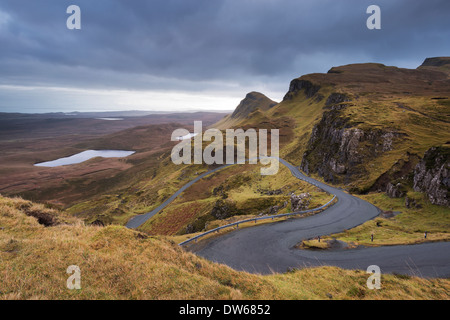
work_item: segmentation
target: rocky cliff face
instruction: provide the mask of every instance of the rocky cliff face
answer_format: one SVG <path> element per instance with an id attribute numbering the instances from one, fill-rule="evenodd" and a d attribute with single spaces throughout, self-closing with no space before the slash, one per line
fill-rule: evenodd
<path id="1" fill-rule="evenodd" d="M 404 135 L 392 129 L 362 129 L 345 117 L 339 112 L 347 105 L 338 102 L 345 102 L 349 101 L 348 96 L 333 94 L 327 99 L 329 111 L 324 112 L 323 116 L 320 122 L 314 126 L 313 130 L 301 163 L 301 169 L 307 173 L 317 173 L 324 178 L 325 181 L 335 183 L 340 182 L 347 183 L 355 175 L 361 175 L 365 173 L 364 163 L 380 155 L 385 152 L 392 150 L 395 140 Z"/>
<path id="2" fill-rule="evenodd" d="M 273 125 L 276 118 L 283 124 L 287 118 L 293 135 L 283 141 L 287 143 L 281 147 L 286 159 L 297 164 L 307 173 L 319 174 L 326 182 L 344 184 L 353 192 L 386 192 L 393 197 L 403 197 L 412 190 L 414 170 L 425 150 L 432 146 L 445 144 L 448 140 L 450 96 L 450 79 L 446 72 L 450 66 L 450 57 L 429 58 L 417 69 L 406 69 L 374 63 L 353 64 L 331 68 L 327 74 L 317 73 L 306 75 L 292 80 L 282 102 L 273 107 L 266 113 L 256 112 L 237 124 L 242 127 L 263 126 Z"/>
<path id="3" fill-rule="evenodd" d="M 450 207 L 450 148 L 440 147 L 433 147 L 426 152 L 422 160 L 416 165 L 414 172 L 414 191 L 425 192 L 428 196 L 432 204 L 442 205 Z"/>
<path id="4" fill-rule="evenodd" d="M 289 90 L 284 97 L 283 100 L 290 100 L 301 91 L 304 91 L 307 98 L 311 98 L 312 97 L 320 90 L 321 86 L 316 84 L 313 84 L 311 81 L 299 79 L 295 79 L 291 81 L 290 85 Z M 322 96 L 318 96 L 319 100 L 323 98 Z"/>
<path id="5" fill-rule="evenodd" d="M 389 182 L 386 187 L 386 193 L 389 197 L 394 198 L 400 198 L 405 196 L 407 192 L 406 188 L 405 187 L 402 183 L 399 182 L 395 183 Z"/>

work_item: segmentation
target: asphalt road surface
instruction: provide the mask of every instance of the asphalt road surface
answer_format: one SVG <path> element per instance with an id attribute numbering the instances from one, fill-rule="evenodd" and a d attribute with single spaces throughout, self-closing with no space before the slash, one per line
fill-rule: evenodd
<path id="1" fill-rule="evenodd" d="M 328 265 L 349 269 L 360 269 L 365 270 L 371 265 L 376 265 L 380 267 L 382 273 L 394 273 L 414 275 L 424 277 L 450 277 L 450 242 L 428 243 L 417 245 L 389 246 L 366 248 L 346 249 L 319 251 L 295 249 L 294 246 L 302 240 L 340 232 L 357 226 L 379 215 L 379 209 L 367 202 L 351 195 L 341 190 L 327 185 L 304 175 L 295 167 L 283 160 L 279 160 L 290 169 L 293 175 L 317 186 L 328 192 L 337 196 L 338 202 L 321 213 L 316 215 L 300 219 L 294 219 L 242 229 L 235 230 L 227 234 L 187 246 L 188 249 L 209 260 L 225 264 L 237 270 L 241 270 L 253 273 L 268 274 L 274 272 L 285 272 L 291 268 L 297 268 Z"/>
<path id="2" fill-rule="evenodd" d="M 139 227 L 169 204 L 176 198 L 184 191 L 189 187 L 204 177 L 212 173 L 227 167 L 231 165 L 225 165 L 212 170 L 211 170 L 200 175 L 194 179 L 189 182 L 181 188 L 174 194 L 159 206 L 153 210 L 149 212 L 142 215 L 138 215 L 130 219 L 125 227 L 134 229 Z"/>
<path id="3" fill-rule="evenodd" d="M 285 272 L 291 268 L 297 268 L 328 265 L 349 269 L 360 269 L 365 270 L 371 265 L 376 265 L 380 267 L 382 273 L 394 273 L 414 275 L 424 277 L 450 277 L 450 242 L 430 243 L 415 245 L 373 247 L 369 248 L 345 249 L 319 251 L 295 249 L 294 246 L 303 240 L 341 232 L 355 227 L 375 217 L 380 213 L 379 209 L 367 202 L 351 195 L 340 189 L 335 188 L 304 175 L 296 167 L 281 159 L 281 163 L 288 167 L 294 176 L 337 196 L 338 200 L 335 204 L 319 214 L 301 219 L 293 219 L 237 230 L 193 244 L 188 244 L 186 248 L 209 260 L 225 264 L 237 270 L 241 270 L 253 273 L 266 274 L 277 272 Z M 145 214 L 134 217 L 126 224 L 127 228 L 137 228 L 165 207 L 189 187 L 202 178 L 227 166 L 226 165 L 202 174 L 184 186 L 157 208 Z"/>

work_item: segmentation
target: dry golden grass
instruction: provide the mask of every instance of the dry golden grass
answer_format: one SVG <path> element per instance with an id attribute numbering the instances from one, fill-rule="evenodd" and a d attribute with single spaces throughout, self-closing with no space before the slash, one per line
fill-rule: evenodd
<path id="1" fill-rule="evenodd" d="M 264 276 L 235 271 L 228 267 L 210 262 L 180 248 L 174 243 L 163 238 L 148 237 L 144 234 L 118 226 L 98 227 L 86 226 L 78 220 L 65 217 L 63 213 L 59 213 L 57 226 L 47 227 L 39 224 L 35 218 L 25 214 L 25 208 L 29 206 L 29 201 L 0 197 L 0 299 L 330 299 L 425 299 L 449 299 L 450 281 L 442 279 L 430 280 L 390 275 L 382 275 L 382 290 L 368 290 L 365 284 L 368 276 L 362 271 L 354 271 L 328 267 L 305 269 L 289 273 Z M 81 290 L 68 290 L 65 284 L 69 276 L 66 272 L 69 265 L 78 265 L 81 270 Z M 35 208 L 45 212 L 50 210 L 40 206 Z"/>
<path id="2" fill-rule="evenodd" d="M 312 239 L 310 240 L 305 240 L 301 242 L 300 247 L 300 248 L 305 249 L 317 249 L 321 250 L 330 248 L 328 241 L 324 240 L 319 241 L 318 239 Z"/>
<path id="3" fill-rule="evenodd" d="M 290 212 L 290 199 L 288 195 L 291 191 L 297 194 L 309 192 L 311 196 L 309 208 L 319 207 L 330 200 L 331 196 L 316 187 L 294 177 L 284 165 L 280 164 L 278 174 L 266 176 L 260 174 L 261 165 L 244 164 L 231 166 L 218 171 L 200 180 L 188 188 L 176 199 L 156 215 L 140 226 L 138 230 L 157 235 L 175 235 L 184 234 L 188 225 L 196 225 L 194 232 L 209 228 L 205 228 L 205 222 L 210 226 L 217 226 L 230 223 L 226 221 L 215 221 L 214 217 L 210 215 L 216 201 L 222 198 L 220 193 L 214 194 L 214 188 L 222 187 L 227 196 L 226 200 L 235 204 L 239 213 L 237 219 L 242 220 L 267 212 L 270 207 L 276 205 L 282 206 L 287 201 L 286 206 L 278 211 L 279 214 Z M 263 193 L 270 190 L 282 190 L 280 195 L 267 195 Z"/>

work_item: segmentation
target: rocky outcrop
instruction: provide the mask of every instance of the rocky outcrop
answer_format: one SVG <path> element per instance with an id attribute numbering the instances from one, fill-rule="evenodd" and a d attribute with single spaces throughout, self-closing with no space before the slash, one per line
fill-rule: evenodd
<path id="1" fill-rule="evenodd" d="M 308 193 L 302 193 L 298 195 L 292 194 L 291 194 L 290 198 L 291 204 L 291 208 L 292 212 L 300 211 L 303 210 L 307 209 L 310 203 L 311 197 L 312 196 Z"/>
<path id="2" fill-rule="evenodd" d="M 407 196 L 405 198 L 405 207 L 408 208 L 414 208 L 418 209 L 422 208 L 422 205 L 419 203 L 417 202 L 419 201 L 413 198 L 411 198 Z"/>
<path id="3" fill-rule="evenodd" d="M 288 202 L 286 201 L 281 205 L 276 205 L 271 207 L 267 210 L 267 214 L 272 215 L 276 215 L 279 211 L 287 206 Z"/>
<path id="4" fill-rule="evenodd" d="M 349 102 L 351 101 L 350 97 L 345 94 L 339 93 L 333 93 L 331 94 L 330 94 L 325 103 L 325 105 L 324 109 L 339 110 L 341 110 L 346 108 L 350 105 L 348 104 L 343 102 Z"/>
<path id="5" fill-rule="evenodd" d="M 301 91 L 305 91 L 304 92 L 308 99 L 309 98 L 313 97 L 320 89 L 321 87 L 307 80 L 297 79 L 295 79 L 291 81 L 290 85 L 289 90 L 286 94 L 283 100 L 290 100 Z"/>
<path id="6" fill-rule="evenodd" d="M 103 227 L 105 226 L 104 222 L 98 219 L 97 219 L 90 224 L 93 226 L 98 226 Z"/>
<path id="7" fill-rule="evenodd" d="M 211 211 L 211 214 L 214 218 L 219 219 L 225 219 L 230 217 L 236 215 L 237 211 L 235 204 L 229 201 L 219 200 L 217 200 L 214 206 Z"/>
<path id="8" fill-rule="evenodd" d="M 412 187 L 413 182 L 414 169 L 417 164 L 421 159 L 418 155 L 414 153 L 407 152 L 402 158 L 397 160 L 390 169 L 383 173 L 375 182 L 372 186 L 369 191 L 378 192 L 386 192 L 388 196 L 392 197 L 396 197 L 400 194 L 404 194 L 399 197 L 403 197 L 405 192 L 406 194 L 407 187 Z M 396 188 L 399 192 L 395 192 Z M 400 183 L 400 186 L 397 185 Z"/>
<path id="9" fill-rule="evenodd" d="M 386 190 L 386 194 L 391 198 L 400 198 L 405 196 L 407 191 L 406 190 L 405 186 L 400 183 L 391 183 L 390 181 L 387 185 Z"/>
<path id="10" fill-rule="evenodd" d="M 433 147 L 426 152 L 422 160 L 416 165 L 414 172 L 414 183 L 413 187 L 415 191 L 426 193 L 431 203 L 450 207 L 450 161 L 449 157 L 450 153 L 450 148 L 442 147 Z"/>
<path id="11" fill-rule="evenodd" d="M 223 200 L 228 198 L 228 194 L 227 191 L 229 190 L 229 186 L 228 185 L 224 186 L 222 183 L 221 185 L 213 189 L 213 193 L 212 191 L 213 196 L 221 196 Z"/>
<path id="12" fill-rule="evenodd" d="M 283 191 L 282 189 L 270 190 L 271 189 L 267 190 L 259 188 L 258 188 L 258 192 L 259 191 L 261 195 L 271 195 L 269 196 L 276 195 L 280 195 L 284 192 Z"/>
<path id="13" fill-rule="evenodd" d="M 351 123 L 350 119 L 343 116 L 339 110 L 325 111 L 321 120 L 313 129 L 305 152 L 301 164 L 301 169 L 307 173 L 317 173 L 321 176 L 328 182 L 348 182 L 353 175 L 361 175 L 366 173 L 364 163 L 380 155 L 385 152 L 392 150 L 395 140 L 405 134 L 397 132 L 393 129 L 381 129 L 377 128 L 369 129 L 362 129 Z"/>
<path id="14" fill-rule="evenodd" d="M 326 106 L 330 106 L 339 104 L 343 102 L 348 102 L 352 100 L 345 94 L 339 93 L 332 93 L 327 99 L 325 103 Z"/>

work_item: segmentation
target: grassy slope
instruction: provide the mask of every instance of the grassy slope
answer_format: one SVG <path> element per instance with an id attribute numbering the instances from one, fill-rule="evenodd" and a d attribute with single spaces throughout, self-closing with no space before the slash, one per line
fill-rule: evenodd
<path id="1" fill-rule="evenodd" d="M 208 230 L 218 226 L 223 222 L 214 219 L 210 214 L 215 202 L 222 198 L 220 194 L 213 195 L 213 189 L 220 186 L 225 187 L 227 196 L 226 201 L 234 204 L 239 213 L 240 217 L 235 217 L 239 220 L 262 213 L 271 206 L 280 205 L 287 201 L 288 205 L 277 213 L 287 213 L 290 209 L 290 192 L 299 193 L 309 192 L 312 197 L 309 207 L 313 208 L 325 204 L 331 197 L 322 191 L 293 177 L 287 168 L 280 164 L 279 173 L 273 176 L 260 176 L 260 165 L 248 165 L 238 165 L 226 168 L 203 179 L 189 188 L 157 215 L 138 229 L 153 234 L 172 235 L 185 233 L 187 224 L 195 224 L 197 232 L 202 230 L 206 221 Z M 275 190 L 282 189 L 282 195 L 262 195 L 261 191 Z"/>
<path id="2" fill-rule="evenodd" d="M 347 117 L 354 126 L 365 130 L 382 129 L 391 129 L 405 134 L 404 138 L 395 141 L 393 149 L 375 158 L 367 158 L 363 164 L 367 173 L 354 179 L 349 185 L 340 185 L 345 188 L 357 187 L 366 190 L 384 173 L 400 160 L 407 160 L 410 153 L 420 156 L 431 146 L 443 144 L 450 140 L 450 124 L 448 120 L 448 100 L 435 98 L 447 97 L 448 89 L 441 81 L 432 82 L 442 76 L 435 71 L 398 69 L 377 64 L 363 64 L 333 68 L 334 73 L 306 75 L 300 78 L 320 85 L 319 95 L 323 96 L 322 101 L 315 96 L 308 98 L 302 90 L 290 100 L 285 100 L 267 111 L 256 110 L 249 115 L 226 125 L 238 128 L 280 128 L 281 156 L 294 164 L 299 165 L 306 148 L 313 128 L 322 118 L 326 98 L 333 92 L 345 93 L 353 99 L 341 112 L 341 117 Z M 195 227 L 193 232 L 213 228 L 235 219 L 215 220 L 209 214 L 220 196 L 211 194 L 213 189 L 221 185 L 234 185 L 227 191 L 228 199 L 245 212 L 241 219 L 246 218 L 250 214 L 258 214 L 263 208 L 284 203 L 288 191 L 314 191 L 304 184 L 295 189 L 293 178 L 282 166 L 279 175 L 262 179 L 257 173 L 259 167 L 237 166 L 222 171 L 195 184 L 164 210 L 142 226 L 140 230 L 151 234 L 178 235 L 185 233 L 188 225 Z M 100 219 L 108 223 L 125 224 L 133 215 L 147 212 L 156 207 L 183 185 L 200 173 L 209 169 L 205 166 L 174 166 L 166 153 L 162 153 L 157 160 L 161 162 L 150 167 L 146 165 L 140 175 L 124 188 L 72 207 L 68 211 L 90 221 Z M 423 199 L 423 209 L 405 209 L 403 200 L 389 199 L 381 193 L 375 193 L 364 197 L 387 211 L 394 207 L 404 213 L 392 219 L 378 218 L 344 234 L 337 235 L 339 239 L 356 243 L 374 245 L 367 242 L 371 233 L 376 232 L 376 244 L 399 244 L 422 242 L 424 228 L 431 233 L 426 241 L 448 240 L 450 215 L 447 209 L 433 206 Z M 278 189 L 285 185 L 290 185 L 281 196 L 261 196 L 257 188 Z M 319 192 L 314 192 L 311 207 L 327 202 L 328 198 Z M 250 178 L 245 182 L 235 186 L 232 176 Z M 280 213 L 288 212 L 286 207 Z M 218 124 L 222 126 L 226 123 L 222 121 Z M 383 227 L 373 227 L 377 223 Z M 314 174 L 315 178 L 322 179 Z"/>
<path id="3" fill-rule="evenodd" d="M 117 184 L 115 190 L 92 198 L 74 205 L 66 210 L 70 213 L 91 222 L 98 219 L 106 223 L 125 224 L 133 215 L 145 213 L 155 208 L 182 186 L 210 168 L 204 165 L 175 165 L 171 162 L 169 152 L 161 152 L 151 164 L 152 159 L 142 158 L 142 163 L 138 163 L 135 170 L 127 177 L 127 184 Z M 162 213 L 144 225 L 141 230 L 159 234 L 173 234 L 181 232 L 190 224 L 197 219 L 208 214 L 218 197 L 211 197 L 212 190 L 223 182 L 224 174 L 222 178 L 204 179 L 188 189 L 185 193 Z M 238 166 L 228 169 L 231 175 L 245 172 L 251 176 L 251 186 L 237 188 L 229 192 L 229 200 L 235 202 L 241 210 L 250 209 L 245 213 L 257 214 L 271 206 L 282 203 L 289 198 L 285 195 L 290 191 L 313 191 L 313 199 L 312 206 L 323 204 L 328 200 L 316 190 L 307 186 L 299 188 L 286 189 L 282 197 L 271 196 L 269 202 L 256 191 L 257 187 L 272 189 L 280 188 L 286 184 L 299 182 L 280 164 L 280 175 L 265 177 L 262 181 L 259 171 L 259 166 Z M 259 127 L 270 128 L 281 128 L 281 136 L 280 141 L 283 146 L 289 144 L 294 134 L 292 128 L 293 124 L 292 120 L 285 118 L 278 119 L 274 122 L 267 119 L 258 111 L 254 111 L 251 116 L 252 120 L 262 116 Z M 172 213 L 176 214 L 176 217 L 166 218 Z M 168 221 L 172 222 L 169 227 Z"/>
<path id="4" fill-rule="evenodd" d="M 246 96 L 240 103 L 236 108 L 233 113 L 226 116 L 211 127 L 216 128 L 220 130 L 230 128 L 241 121 L 243 119 L 247 119 L 251 113 L 258 110 L 259 111 L 264 112 L 268 110 L 272 107 L 278 103 L 270 99 L 264 95 L 258 92 L 249 92 Z"/>
<path id="5" fill-rule="evenodd" d="M 348 185 L 340 185 L 345 188 L 357 187 L 366 190 L 384 173 L 400 160 L 407 160 L 409 154 L 416 154 L 421 157 L 430 146 L 443 144 L 450 140 L 450 125 L 447 121 L 448 105 L 447 100 L 432 98 L 441 97 L 449 90 L 444 86 L 435 85 L 424 87 L 424 79 L 436 77 L 435 73 L 423 74 L 415 70 L 401 69 L 374 64 L 345 66 L 337 68 L 338 73 L 305 75 L 301 78 L 320 84 L 321 88 L 318 93 L 324 97 L 321 101 L 315 97 L 308 98 L 302 90 L 291 100 L 286 100 L 265 112 L 257 110 L 247 117 L 233 122 L 233 127 L 252 128 L 280 128 L 281 156 L 294 164 L 299 165 L 308 142 L 313 128 L 322 118 L 326 98 L 333 92 L 344 92 L 353 99 L 342 112 L 342 117 L 348 117 L 355 126 L 366 130 L 388 128 L 406 134 L 404 138 L 396 140 L 392 151 L 386 152 L 376 158 L 367 158 L 363 164 L 367 173 L 356 178 Z M 156 207 L 180 187 L 200 173 L 208 169 L 204 166 L 174 166 L 166 153 L 159 156 L 160 163 L 150 168 L 146 167 L 133 182 L 124 188 L 72 207 L 68 211 L 90 221 L 99 218 L 108 223 L 124 224 L 133 215 L 147 212 Z M 227 173 L 225 172 L 212 178 L 205 179 L 188 189 L 185 193 L 162 212 L 144 225 L 140 230 L 158 234 L 171 235 L 183 233 L 187 225 L 192 224 L 208 215 L 218 197 L 211 194 L 212 189 L 223 183 Z M 256 192 L 256 186 L 265 184 L 254 174 L 250 174 L 251 179 L 247 184 L 228 192 L 229 200 L 244 208 L 246 202 L 263 202 L 261 195 Z M 273 189 L 280 188 L 287 176 L 282 171 L 281 175 L 266 179 Z M 449 214 L 442 216 L 441 220 L 435 222 L 442 228 L 448 228 Z M 228 175 L 245 174 L 234 168 L 230 168 Z M 424 207 L 424 215 L 433 216 L 429 206 Z M 257 213 L 258 203 L 254 203 L 249 213 Z M 316 194 L 317 204 L 326 199 Z M 208 225 L 219 225 L 218 221 L 208 221 Z M 281 177 L 281 185 L 276 181 Z M 322 179 L 315 174 L 311 174 L 316 178 Z M 366 77 L 361 81 L 362 73 Z M 200 221 L 200 227 L 206 221 Z M 383 196 L 379 194 L 372 197 Z"/>
<path id="6" fill-rule="evenodd" d="M 35 211 L 48 212 L 41 206 L 36 206 L 24 200 L 0 197 L 0 299 L 330 299 L 425 299 L 449 299 L 450 281 L 443 279 L 428 280 L 419 278 L 390 275 L 382 275 L 382 290 L 369 290 L 366 286 L 368 275 L 361 271 L 342 270 L 330 267 L 313 268 L 282 274 L 262 276 L 235 271 L 228 267 L 210 262 L 184 251 L 170 241 L 157 237 L 148 237 L 143 234 L 120 226 L 88 227 L 81 222 L 56 213 L 61 224 L 51 227 L 45 227 L 37 223 L 36 219 L 25 214 L 26 208 L 33 207 Z M 69 265 L 78 265 L 81 270 L 81 290 L 68 290 L 65 285 L 69 275 L 65 272 Z"/>
<path id="7" fill-rule="evenodd" d="M 392 150 L 375 159 L 369 159 L 364 165 L 368 174 L 358 179 L 354 184 L 361 189 L 368 189 L 376 180 L 381 175 L 392 167 L 398 160 L 406 157 L 407 153 L 416 154 L 422 157 L 426 150 L 433 146 L 438 146 L 443 145 L 450 140 L 450 123 L 444 122 L 437 119 L 448 113 L 449 108 L 441 105 L 429 97 L 407 97 L 394 95 L 386 99 L 384 97 L 368 95 L 361 97 L 357 103 L 345 110 L 344 114 L 352 118 L 353 121 L 360 123 L 357 127 L 365 129 L 380 128 L 392 128 L 407 135 L 406 138 L 398 140 Z M 400 108 L 397 104 L 409 106 L 409 109 Z"/>
<path id="8" fill-rule="evenodd" d="M 169 197 L 176 191 L 199 174 L 209 170 L 206 166 L 199 165 L 181 166 L 177 166 L 172 163 L 168 157 L 168 153 L 163 153 L 153 160 L 152 164 L 148 163 L 153 159 L 146 159 L 141 172 L 134 172 L 129 183 L 116 188 L 115 192 L 110 192 L 86 201 L 81 202 L 68 208 L 67 212 L 84 219 L 89 222 L 99 219 L 106 223 L 125 224 L 133 215 L 145 213 L 155 208 Z"/>
<path id="9" fill-rule="evenodd" d="M 428 242 L 443 241 L 450 241 L 450 224 L 449 209 L 441 206 L 431 204 L 421 193 L 408 192 L 408 196 L 415 199 L 423 208 L 405 208 L 405 198 L 398 198 L 394 199 L 390 198 L 384 194 L 375 193 L 367 195 L 361 195 L 360 197 L 374 204 L 383 210 L 387 211 L 402 212 L 391 218 L 378 217 L 350 230 L 324 238 L 325 240 L 333 238 L 358 245 L 371 246 L 413 244 Z M 370 241 L 372 233 L 374 236 L 374 242 Z M 425 232 L 427 232 L 427 238 L 423 237 Z"/>

